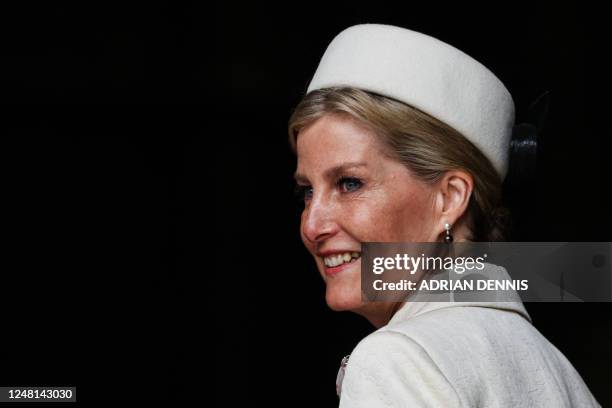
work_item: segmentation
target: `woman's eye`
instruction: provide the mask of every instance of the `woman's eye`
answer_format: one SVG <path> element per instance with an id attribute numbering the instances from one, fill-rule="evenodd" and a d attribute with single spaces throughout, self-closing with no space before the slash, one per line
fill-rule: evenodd
<path id="1" fill-rule="evenodd" d="M 342 177 L 338 182 L 339 187 L 340 187 L 343 192 L 350 192 L 358 190 L 363 184 L 359 179 L 350 177 Z"/>
<path id="2" fill-rule="evenodd" d="M 308 200 L 312 198 L 313 190 L 311 186 L 302 185 L 298 185 L 295 189 L 295 194 L 297 199 L 305 201 Z"/>

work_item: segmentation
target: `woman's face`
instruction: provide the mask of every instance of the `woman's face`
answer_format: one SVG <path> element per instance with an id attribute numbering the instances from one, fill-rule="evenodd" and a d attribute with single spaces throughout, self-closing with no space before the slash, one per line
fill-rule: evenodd
<path id="1" fill-rule="evenodd" d="M 361 299 L 360 254 L 361 242 L 427 242 L 436 240 L 438 235 L 434 230 L 434 196 L 432 187 L 416 179 L 404 165 L 384 154 L 377 135 L 347 115 L 327 114 L 300 132 L 297 139 L 297 149 L 298 163 L 295 177 L 305 201 L 305 207 L 301 217 L 301 237 L 305 245 L 315 259 L 318 269 L 326 284 L 326 302 L 333 310 L 350 310 L 366 315 L 389 306 L 378 303 L 364 303 Z"/>

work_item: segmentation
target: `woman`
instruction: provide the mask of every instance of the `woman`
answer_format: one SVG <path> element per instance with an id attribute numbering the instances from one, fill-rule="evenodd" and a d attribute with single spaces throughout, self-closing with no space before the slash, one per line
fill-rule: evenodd
<path id="1" fill-rule="evenodd" d="M 508 149 L 514 121 L 514 106 L 510 93 L 496 76 L 468 55 L 434 38 L 398 27 L 369 24 L 351 27 L 334 38 L 323 57 L 304 97 L 291 117 L 289 125 L 290 141 L 299 159 L 295 176 L 305 206 L 301 220 L 301 238 L 313 257 L 326 285 L 326 302 L 334 311 L 350 310 L 367 318 L 378 330 L 361 341 L 352 352 L 338 384 L 341 407 L 520 407 L 599 406 L 581 378 L 565 357 L 534 328 L 520 300 L 499 303 L 405 302 L 367 302 L 361 299 L 360 258 L 361 242 L 385 242 L 502 241 L 505 211 L 501 205 L 501 184 L 508 170 Z"/>

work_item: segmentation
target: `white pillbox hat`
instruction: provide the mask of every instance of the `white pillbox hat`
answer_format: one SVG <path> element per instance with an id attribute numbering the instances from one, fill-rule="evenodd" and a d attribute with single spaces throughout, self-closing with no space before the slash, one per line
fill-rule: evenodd
<path id="1" fill-rule="evenodd" d="M 513 130 L 515 110 L 511 95 L 501 81 L 486 67 L 460 50 L 430 36 L 399 27 L 376 24 L 364 24 L 350 27 L 338 34 L 328 46 L 310 83 L 307 92 L 328 87 L 352 87 L 372 92 L 398 100 L 416 108 L 440 120 L 458 131 L 480 149 L 491 162 L 503 180 L 508 169 L 509 145 Z"/>

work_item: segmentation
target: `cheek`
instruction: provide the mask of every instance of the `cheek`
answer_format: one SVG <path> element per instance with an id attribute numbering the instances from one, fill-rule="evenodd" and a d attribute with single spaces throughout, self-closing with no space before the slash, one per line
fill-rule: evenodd
<path id="1" fill-rule="evenodd" d="M 416 189 L 401 192 L 385 193 L 377 195 L 356 203 L 355 207 L 346 212 L 355 235 L 361 242 L 368 241 L 377 242 L 416 242 L 429 239 L 429 232 L 431 205 L 427 198 L 427 194 L 422 190 Z"/>

